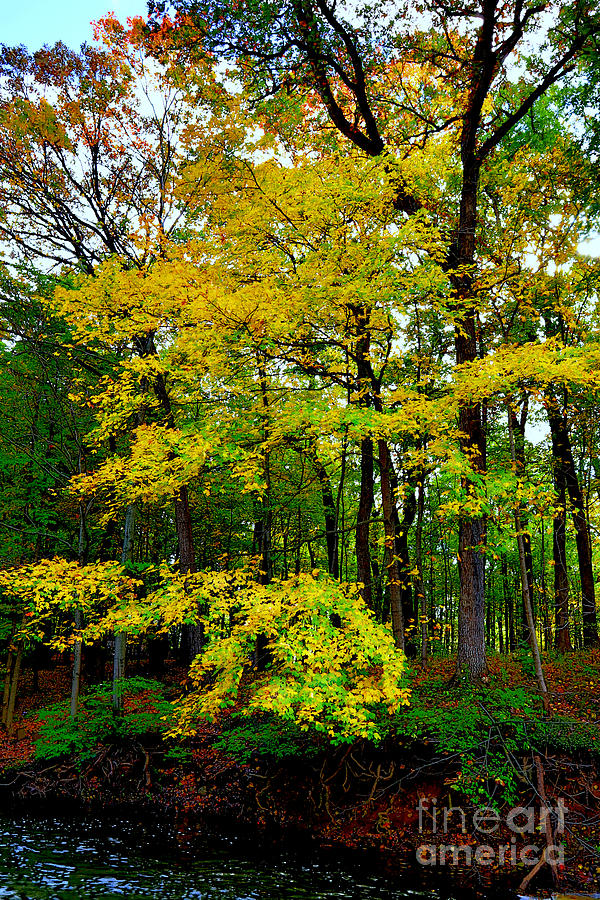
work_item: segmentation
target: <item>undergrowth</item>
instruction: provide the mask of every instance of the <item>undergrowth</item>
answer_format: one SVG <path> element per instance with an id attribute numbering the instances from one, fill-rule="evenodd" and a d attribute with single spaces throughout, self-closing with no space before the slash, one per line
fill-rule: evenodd
<path id="1" fill-rule="evenodd" d="M 217 748 L 242 763 L 247 763 L 256 757 L 266 757 L 278 760 L 294 758 L 310 758 L 322 752 L 327 743 L 325 739 L 314 732 L 303 730 L 293 723 L 271 716 L 256 717 L 251 719 L 239 717 L 233 717 L 223 723 L 222 731 L 214 743 Z"/>
<path id="2" fill-rule="evenodd" d="M 434 753 L 452 763 L 453 780 L 449 785 L 469 801 L 478 804 L 484 803 L 496 807 L 504 802 L 513 805 L 517 802 L 523 778 L 522 759 L 538 753 L 585 751 L 600 756 L 600 734 L 597 723 L 578 720 L 567 715 L 546 716 L 539 697 L 526 686 L 507 686 L 508 679 L 501 672 L 495 683 L 479 688 L 462 685 L 451 685 L 441 676 L 429 676 L 413 687 L 410 706 L 402 709 L 395 715 L 391 730 L 396 741 L 404 746 L 417 742 L 422 745 L 431 745 Z"/>
<path id="3" fill-rule="evenodd" d="M 380 742 L 389 752 L 415 755 L 442 763 L 447 772 L 446 784 L 469 802 L 494 806 L 516 803 L 523 785 L 523 760 L 541 754 L 582 752 L 600 757 L 600 731 L 591 711 L 586 719 L 576 716 L 579 707 L 596 687 L 599 668 L 595 659 L 593 664 L 572 657 L 567 661 L 549 659 L 554 685 L 552 717 L 545 716 L 539 697 L 527 683 L 521 660 L 491 660 L 490 683 L 480 688 L 451 682 L 443 662 L 425 671 L 414 665 L 410 676 L 411 704 L 391 713 L 384 703 L 370 705 Z M 39 713 L 41 724 L 36 745 L 37 758 L 52 758 L 74 753 L 83 759 L 92 755 L 99 744 L 152 733 L 168 735 L 173 718 L 173 706 L 165 696 L 166 687 L 159 682 L 138 677 L 126 679 L 124 690 L 125 716 L 116 720 L 111 712 L 111 683 L 100 684 L 83 695 L 76 720 L 71 720 L 67 702 L 55 704 Z M 219 728 L 212 740 L 215 748 L 244 764 L 263 758 L 277 761 L 310 760 L 333 750 L 327 735 L 275 713 L 258 712 L 250 716 L 235 713 L 220 718 Z M 189 761 L 190 751 L 180 739 L 174 739 L 164 758 L 181 763 Z M 375 748 L 375 742 L 363 738 L 360 743 Z"/>
<path id="4" fill-rule="evenodd" d="M 172 715 L 172 703 L 165 698 L 165 684 L 139 676 L 125 679 L 123 686 L 124 716 L 115 718 L 112 711 L 112 683 L 104 682 L 90 689 L 81 696 L 76 719 L 70 718 L 68 702 L 60 702 L 39 711 L 40 727 L 35 746 L 36 758 L 49 759 L 74 753 L 83 759 L 92 756 L 99 744 L 152 733 L 162 734 L 168 726 Z"/>

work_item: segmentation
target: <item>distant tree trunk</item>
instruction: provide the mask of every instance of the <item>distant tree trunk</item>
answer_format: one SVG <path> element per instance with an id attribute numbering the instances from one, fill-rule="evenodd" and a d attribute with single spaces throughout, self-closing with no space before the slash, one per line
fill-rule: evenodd
<path id="1" fill-rule="evenodd" d="M 183 485 L 180 489 L 175 499 L 175 516 L 178 540 L 179 562 L 179 569 L 182 574 L 190 574 L 196 572 L 196 564 L 189 499 L 187 486 Z M 204 641 L 204 630 L 202 625 L 192 624 L 187 624 L 182 626 L 181 640 L 182 656 L 189 665 L 201 651 Z M 165 642 L 158 639 L 158 647 L 166 648 Z M 156 665 L 156 650 L 153 648 L 152 654 Z"/>
<path id="2" fill-rule="evenodd" d="M 417 520 L 415 534 L 415 563 L 416 573 L 414 587 L 419 612 L 420 628 L 420 653 L 421 663 L 425 665 L 428 653 L 428 627 L 427 604 L 423 579 L 422 544 L 422 539 L 424 512 L 424 479 L 418 483 Z"/>
<path id="3" fill-rule="evenodd" d="M 557 503 L 553 520 L 553 552 L 554 574 L 555 620 L 555 649 L 560 653 L 570 652 L 572 648 L 570 633 L 569 612 L 569 584 L 566 560 L 566 484 L 562 468 L 559 463 L 554 470 L 554 480 Z"/>
<path id="4" fill-rule="evenodd" d="M 348 434 L 348 426 L 346 426 L 342 442 L 341 465 L 336 500 L 336 518 L 338 525 L 339 570 L 339 577 L 343 579 L 344 555 L 346 551 L 345 532 L 345 510 L 344 495 L 347 460 Z M 346 581 L 347 579 L 347 556 L 346 558 Z"/>
<path id="5" fill-rule="evenodd" d="M 180 572 L 184 574 L 196 572 L 196 562 L 189 494 L 187 484 L 182 484 L 173 496 Z M 164 416 L 164 420 L 168 428 L 175 429 L 176 423 L 170 396 L 163 374 L 158 371 L 152 382 L 152 387 Z M 193 660 L 201 648 L 203 637 L 203 631 L 200 625 L 183 625 L 182 630 L 181 647 L 184 658 L 189 662 Z M 138 337 L 136 343 L 137 351 L 142 358 L 158 355 L 155 343 L 155 332 L 150 332 Z M 175 455 L 171 452 L 168 459 L 173 459 Z"/>
<path id="6" fill-rule="evenodd" d="M 521 409 L 521 415 L 517 416 L 516 412 L 511 406 L 509 412 L 514 439 L 515 448 L 516 468 L 518 477 L 524 480 L 526 472 L 525 443 L 525 429 L 528 411 L 528 399 L 525 395 Z M 535 620 L 536 616 L 533 601 L 535 590 L 533 574 L 533 560 L 530 534 L 528 528 L 527 510 L 522 505 L 519 515 L 523 531 L 522 535 L 525 555 L 529 595 Z M 521 602 L 521 625 L 523 643 L 529 643 L 529 628 L 525 609 Z"/>
<path id="7" fill-rule="evenodd" d="M 507 642 L 507 652 L 515 653 L 516 647 L 516 637 L 514 617 L 514 605 L 513 596 L 509 579 L 509 570 L 506 552 L 503 552 L 501 559 L 501 566 L 503 590 L 503 595 L 505 607 L 506 630 Z"/>
<path id="8" fill-rule="evenodd" d="M 263 470 L 265 481 L 265 491 L 261 502 L 262 512 L 257 540 L 259 555 L 259 572 L 258 579 L 260 584 L 268 584 L 272 578 L 272 558 L 271 554 L 272 536 L 272 496 L 271 473 L 271 457 L 269 449 L 263 451 Z M 268 442 L 270 435 L 270 415 L 266 363 L 264 355 L 257 360 L 261 397 L 263 442 Z"/>
<path id="9" fill-rule="evenodd" d="M 400 576 L 396 548 L 395 512 L 396 508 L 391 483 L 391 461 L 389 449 L 386 440 L 379 438 L 378 443 L 378 448 L 383 514 L 385 541 L 385 553 L 388 582 L 393 637 L 397 647 L 404 650 L 404 627 Z"/>
<path id="10" fill-rule="evenodd" d="M 2 723 L 6 731 L 10 734 L 12 730 L 22 660 L 23 654 L 23 641 L 18 639 L 11 642 L 8 653 L 4 686 L 2 708 Z"/>
<path id="11" fill-rule="evenodd" d="M 402 519 L 400 519 L 396 505 L 395 527 L 396 545 L 400 583 L 401 600 L 405 629 L 405 651 L 408 657 L 413 657 L 417 655 L 416 636 L 416 630 L 418 615 L 418 604 L 415 600 L 413 588 L 412 569 L 408 541 L 410 529 L 414 522 L 417 509 L 417 486 L 418 476 L 410 476 L 409 482 L 405 487 L 402 511 Z M 398 493 L 398 478 L 394 476 L 392 485 L 396 497 Z"/>
<path id="12" fill-rule="evenodd" d="M 114 636 L 113 680 L 112 704 L 113 716 L 118 717 L 123 716 L 123 680 L 125 676 L 126 658 L 126 648 L 127 636 L 125 632 L 116 632 Z"/>
<path id="13" fill-rule="evenodd" d="M 78 708 L 81 679 L 82 657 L 82 641 L 77 638 L 74 645 L 72 679 L 70 709 L 70 715 L 73 720 L 76 716 Z M 77 632 L 82 628 L 83 618 L 81 609 L 77 608 L 74 611 L 74 625 Z"/>
<path id="14" fill-rule="evenodd" d="M 8 698 L 4 723 L 6 729 L 9 734 L 12 730 L 20 673 L 23 654 L 23 643 L 19 640 L 13 658 L 13 663 L 12 670 L 10 674 L 10 689 L 8 694 Z"/>
<path id="15" fill-rule="evenodd" d="M 178 547 L 179 565 L 180 573 L 185 574 L 197 572 L 191 513 L 188 487 L 184 483 L 174 495 L 175 522 Z M 198 625 L 183 625 L 181 642 L 182 648 L 182 654 L 189 664 L 201 650 L 204 637 L 202 626 Z M 153 384 L 155 395 L 159 401 L 169 428 L 175 428 L 175 418 L 173 413 L 171 401 L 163 376 L 160 372 L 155 379 Z M 141 352 L 156 355 L 153 337 Z"/>
<path id="16" fill-rule="evenodd" d="M 529 583 L 526 564 L 525 547 L 518 506 L 514 514 L 515 527 L 517 538 L 519 556 L 523 602 L 529 630 L 529 638 L 536 676 L 545 710 L 549 711 L 549 698 L 542 665 L 529 591 Z M 514 434 L 511 415 L 509 410 L 508 421 L 512 463 L 516 473 L 517 471 L 517 462 L 516 458 Z"/>
<path id="17" fill-rule="evenodd" d="M 360 494 L 356 528 L 356 551 L 357 581 L 362 584 L 361 593 L 366 604 L 372 607 L 372 587 L 370 543 L 370 524 L 374 500 L 373 480 L 374 476 L 374 461 L 373 444 L 370 437 L 361 439 L 361 471 Z"/>
<path id="18" fill-rule="evenodd" d="M 7 655 L 3 691 L 2 708 L 1 717 L 2 723 L 6 728 L 6 720 L 8 708 L 8 702 L 10 694 L 14 665 L 15 649 L 11 641 Z"/>
<path id="19" fill-rule="evenodd" d="M 125 676 L 127 635 L 123 631 L 115 633 L 114 638 L 112 709 L 114 716 L 118 717 L 123 715 L 123 680 Z M 132 559 L 135 533 L 135 524 L 137 509 L 136 504 L 129 504 L 126 509 L 121 564 L 124 565 Z"/>
<path id="20" fill-rule="evenodd" d="M 117 532 L 118 522 L 116 516 L 111 516 L 104 529 L 98 550 L 98 560 L 102 562 L 110 561 L 116 557 L 115 537 Z M 114 435 L 110 434 L 108 437 L 108 446 L 111 453 L 116 455 L 117 451 L 117 443 Z M 109 490 L 109 498 L 114 501 L 114 491 Z"/>
<path id="21" fill-rule="evenodd" d="M 555 470 L 561 470 L 570 501 L 575 532 L 582 596 L 583 639 L 585 647 L 596 646 L 599 641 L 598 634 L 591 541 L 586 514 L 584 499 L 574 461 L 566 417 L 561 411 L 556 398 L 547 391 L 546 396 L 546 405 L 551 434 Z"/>
<path id="22" fill-rule="evenodd" d="M 385 607 L 384 600 L 384 591 L 383 580 L 377 556 L 377 547 L 371 542 L 370 554 L 372 570 L 371 591 L 372 589 L 372 609 L 379 617 L 382 622 L 387 621 L 387 615 L 388 611 Z M 386 562 L 385 551 L 384 553 L 384 567 Z"/>
<path id="23" fill-rule="evenodd" d="M 339 578 L 339 563 L 337 517 L 336 504 L 330 479 L 327 470 L 319 458 L 316 448 L 311 445 L 310 452 L 310 457 L 319 480 L 324 514 L 328 563 L 328 571 L 335 579 Z"/>
<path id="24" fill-rule="evenodd" d="M 176 531 L 177 535 L 180 569 L 183 573 L 196 572 L 195 554 L 188 488 L 185 484 L 179 488 L 174 497 Z M 159 372 L 154 379 L 152 384 L 155 395 L 160 404 L 168 428 L 174 429 L 176 424 L 170 397 L 163 375 Z M 137 349 L 141 356 L 156 356 L 157 352 L 154 341 L 154 334 L 153 332 L 138 340 Z M 170 458 L 174 458 L 171 453 Z"/>
<path id="25" fill-rule="evenodd" d="M 398 513 L 396 495 L 398 484 L 388 444 L 384 437 L 377 440 L 384 531 L 385 551 L 385 563 L 389 594 L 393 637 L 397 647 L 405 651 L 405 626 L 402 602 L 403 598 L 401 570 L 397 550 Z M 372 368 L 365 363 L 365 373 L 369 376 L 374 408 L 379 413 L 383 412 L 380 381 L 375 378 Z"/>
<path id="26" fill-rule="evenodd" d="M 367 605 L 372 607 L 372 600 L 370 538 L 370 524 L 374 501 L 374 450 L 371 436 L 366 436 L 361 439 L 360 484 L 360 494 L 356 528 L 356 551 L 357 581 L 362 585 L 361 593 Z M 354 316 L 356 335 L 355 355 L 357 370 L 357 391 L 359 398 L 359 405 L 364 408 L 371 405 L 371 397 L 372 373 L 369 360 L 370 344 L 371 339 L 369 330 L 370 312 L 362 306 L 351 307 Z"/>
<path id="27" fill-rule="evenodd" d="M 488 572 L 486 580 L 486 646 L 494 651 L 495 647 L 495 600 L 493 590 L 493 562 Z"/>
<path id="28" fill-rule="evenodd" d="M 273 575 L 271 550 L 272 532 L 272 503 L 271 458 L 270 451 L 266 449 L 271 432 L 266 360 L 265 356 L 259 354 L 256 359 L 260 385 L 263 450 L 263 471 L 265 482 L 265 490 L 260 502 L 255 505 L 256 511 L 260 505 L 260 511 L 256 517 L 253 538 L 253 556 L 257 551 L 259 557 L 257 579 L 259 584 L 267 585 L 271 582 Z M 259 671 L 263 671 L 271 658 L 268 648 L 268 639 L 264 633 L 258 632 L 253 656 L 254 664 Z M 299 519 L 297 570 L 300 571 L 300 517 Z M 309 539 L 307 546 L 312 568 L 314 568 L 313 553 Z"/>
<path id="29" fill-rule="evenodd" d="M 82 642 L 80 637 L 76 637 L 74 645 L 70 709 L 70 715 L 73 720 L 76 716 L 78 707 L 81 681 L 82 659 Z M 84 564 L 85 551 L 84 546 L 86 508 L 84 502 L 79 502 L 79 530 L 78 553 L 78 561 L 80 566 Z M 80 608 L 74 609 L 74 624 L 76 631 L 80 632 L 83 625 L 83 616 Z M 80 473 L 83 471 L 82 456 L 80 451 L 78 469 Z"/>
<path id="30" fill-rule="evenodd" d="M 541 595 L 540 600 L 544 611 L 545 631 L 545 643 L 544 648 L 546 652 L 552 647 L 552 633 L 551 618 L 548 600 L 546 577 L 545 529 L 545 524 L 543 518 L 540 521 L 540 581 Z"/>
<path id="31" fill-rule="evenodd" d="M 458 636 L 457 671 L 461 672 L 465 671 L 472 682 L 477 682 L 484 676 L 487 670 L 485 651 L 485 609 L 484 586 L 484 561 L 483 552 L 484 531 L 482 519 L 463 519 L 459 527 L 459 561 L 460 589 Z"/>
<path id="32" fill-rule="evenodd" d="M 301 570 L 301 565 L 302 523 L 302 509 L 299 503 L 297 513 L 298 520 L 297 523 L 297 538 L 295 552 L 295 566 L 294 571 L 295 575 L 299 575 Z M 254 546 L 252 555 L 255 555 Z M 254 538 L 253 543 L 254 545 Z"/>
<path id="33" fill-rule="evenodd" d="M 189 494 L 187 485 L 183 485 L 179 490 L 174 500 L 175 510 L 175 518 L 178 543 L 179 565 L 181 573 L 192 573 L 196 571 L 196 566 L 192 524 L 189 502 Z"/>

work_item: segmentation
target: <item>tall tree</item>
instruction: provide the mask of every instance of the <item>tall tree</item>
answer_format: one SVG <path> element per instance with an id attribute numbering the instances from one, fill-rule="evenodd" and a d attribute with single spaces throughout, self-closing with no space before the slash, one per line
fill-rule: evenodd
<path id="1" fill-rule="evenodd" d="M 327 116 L 339 133 L 370 157 L 402 150 L 394 144 L 394 129 L 384 111 L 387 98 L 379 80 L 384 70 L 422 61 L 441 79 L 452 78 L 457 89 L 451 115 L 433 104 L 433 112 L 425 111 L 405 96 L 399 104 L 409 111 L 407 144 L 428 139 L 431 134 L 448 128 L 453 135 L 461 172 L 456 212 L 450 225 L 446 264 L 454 293 L 455 357 L 458 366 L 473 362 L 478 356 L 477 292 L 474 279 L 481 170 L 485 161 L 530 112 L 546 91 L 577 65 L 578 58 L 588 51 L 600 29 L 598 17 L 582 1 L 573 7 L 556 2 L 551 9 L 519 0 L 504 8 L 495 0 L 482 0 L 469 4 L 429 2 L 424 6 L 431 28 L 424 31 L 405 8 L 400 16 L 396 7 L 366 6 L 354 20 L 350 10 L 328 0 L 292 0 L 283 4 L 214 2 L 200 6 L 193 0 L 176 0 L 170 5 L 196 23 L 196 32 L 186 27 L 179 37 L 185 41 L 196 40 L 221 55 L 239 60 L 241 73 L 257 95 L 274 94 L 278 99 L 284 89 L 318 97 Z M 476 510 L 478 486 L 485 469 L 485 436 L 480 405 L 466 403 L 458 412 L 463 451 L 473 474 L 463 478 L 471 509 L 461 517 L 459 542 L 460 594 L 457 670 L 477 681 L 485 674 L 484 519 Z M 543 44 L 520 79 L 518 92 L 510 89 L 509 64 L 533 36 Z M 401 179 L 393 203 L 410 216 L 422 206 Z M 165 10 L 165 4 L 150 3 L 156 18 Z"/>

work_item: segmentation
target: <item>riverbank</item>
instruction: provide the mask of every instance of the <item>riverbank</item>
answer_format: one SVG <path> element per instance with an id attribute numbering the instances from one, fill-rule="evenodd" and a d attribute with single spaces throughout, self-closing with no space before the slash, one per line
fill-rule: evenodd
<path id="1" fill-rule="evenodd" d="M 91 761 L 71 758 L 47 765 L 37 763 L 20 771 L 3 791 L 6 808 L 45 811 L 141 816 L 172 824 L 180 852 L 193 857 L 208 835 L 235 835 L 241 845 L 263 848 L 291 848 L 345 858 L 358 855 L 375 870 L 414 885 L 437 887 L 442 879 L 454 889 L 506 898 L 508 889 L 515 890 L 532 867 L 523 858 L 524 847 L 544 850 L 545 842 L 539 832 L 539 807 L 533 796 L 522 795 L 523 808 L 533 809 L 535 833 L 516 834 L 507 823 L 508 810 L 500 811 L 498 832 L 492 836 L 476 830 L 474 821 L 481 825 L 481 809 L 470 804 L 460 804 L 447 790 L 448 769 L 441 771 L 436 761 L 427 758 L 425 746 L 420 756 L 384 749 L 374 755 L 367 746 L 341 750 L 325 759 L 282 764 L 266 758 L 242 765 L 215 748 L 216 730 L 207 727 L 195 742 L 185 763 L 168 763 L 163 747 L 147 741 L 100 748 Z M 560 874 L 560 887 L 591 891 L 596 884 L 578 846 L 576 834 L 561 834 L 556 843 L 565 847 Z M 543 896 L 555 887 L 548 865 L 538 875 L 532 886 Z M 552 780 L 570 764 L 568 758 L 553 761 Z M 500 860 L 500 847 L 509 848 Z M 435 809 L 437 821 L 435 831 L 432 813 Z"/>
<path id="2" fill-rule="evenodd" d="M 247 720 L 233 714 L 219 725 L 203 724 L 194 739 L 174 744 L 152 731 L 127 737 L 115 736 L 79 753 L 35 760 L 36 710 L 40 698 L 30 694 L 13 737 L 2 739 L 2 798 L 7 809 L 54 809 L 152 816 L 172 824 L 181 852 L 193 854 L 206 834 L 228 833 L 264 847 L 304 846 L 311 852 L 360 857 L 379 871 L 420 884 L 448 884 L 469 891 L 505 897 L 534 873 L 524 892 L 544 895 L 556 890 L 595 891 L 600 881 L 600 758 L 590 738 L 595 732 L 595 657 L 575 658 L 553 674 L 561 707 L 549 721 L 536 718 L 521 691 L 517 669 L 508 672 L 509 686 L 495 684 L 508 669 L 500 660 L 491 665 L 492 684 L 473 700 L 449 688 L 445 663 L 441 661 L 413 683 L 413 703 L 405 712 L 404 731 L 397 730 L 377 747 L 366 741 L 334 747 L 266 717 Z M 62 673 L 41 674 L 60 694 Z M 581 682 L 585 675 L 588 695 L 582 694 Z"/>

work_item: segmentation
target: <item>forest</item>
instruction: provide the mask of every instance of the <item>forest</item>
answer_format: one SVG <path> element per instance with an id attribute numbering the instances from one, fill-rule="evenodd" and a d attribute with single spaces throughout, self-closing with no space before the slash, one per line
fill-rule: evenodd
<path id="1" fill-rule="evenodd" d="M 521 751 L 600 753 L 597 721 L 600 659 L 596 598 L 600 512 L 599 11 L 588 1 L 499 0 L 343 3 L 335 0 L 171 0 L 124 24 L 108 13 L 81 47 L 0 48 L 0 633 L 6 667 L 2 713 L 7 745 L 26 734 L 39 758 L 59 758 L 113 737 L 159 731 L 176 756 L 210 724 L 227 753 L 250 746 L 279 758 L 403 740 L 433 744 L 441 754 L 472 753 L 452 784 L 468 798 L 514 801 L 520 789 L 515 760 Z M 47 698 L 38 696 L 43 672 L 61 671 Z M 510 753 L 489 751 L 490 720 Z"/>

